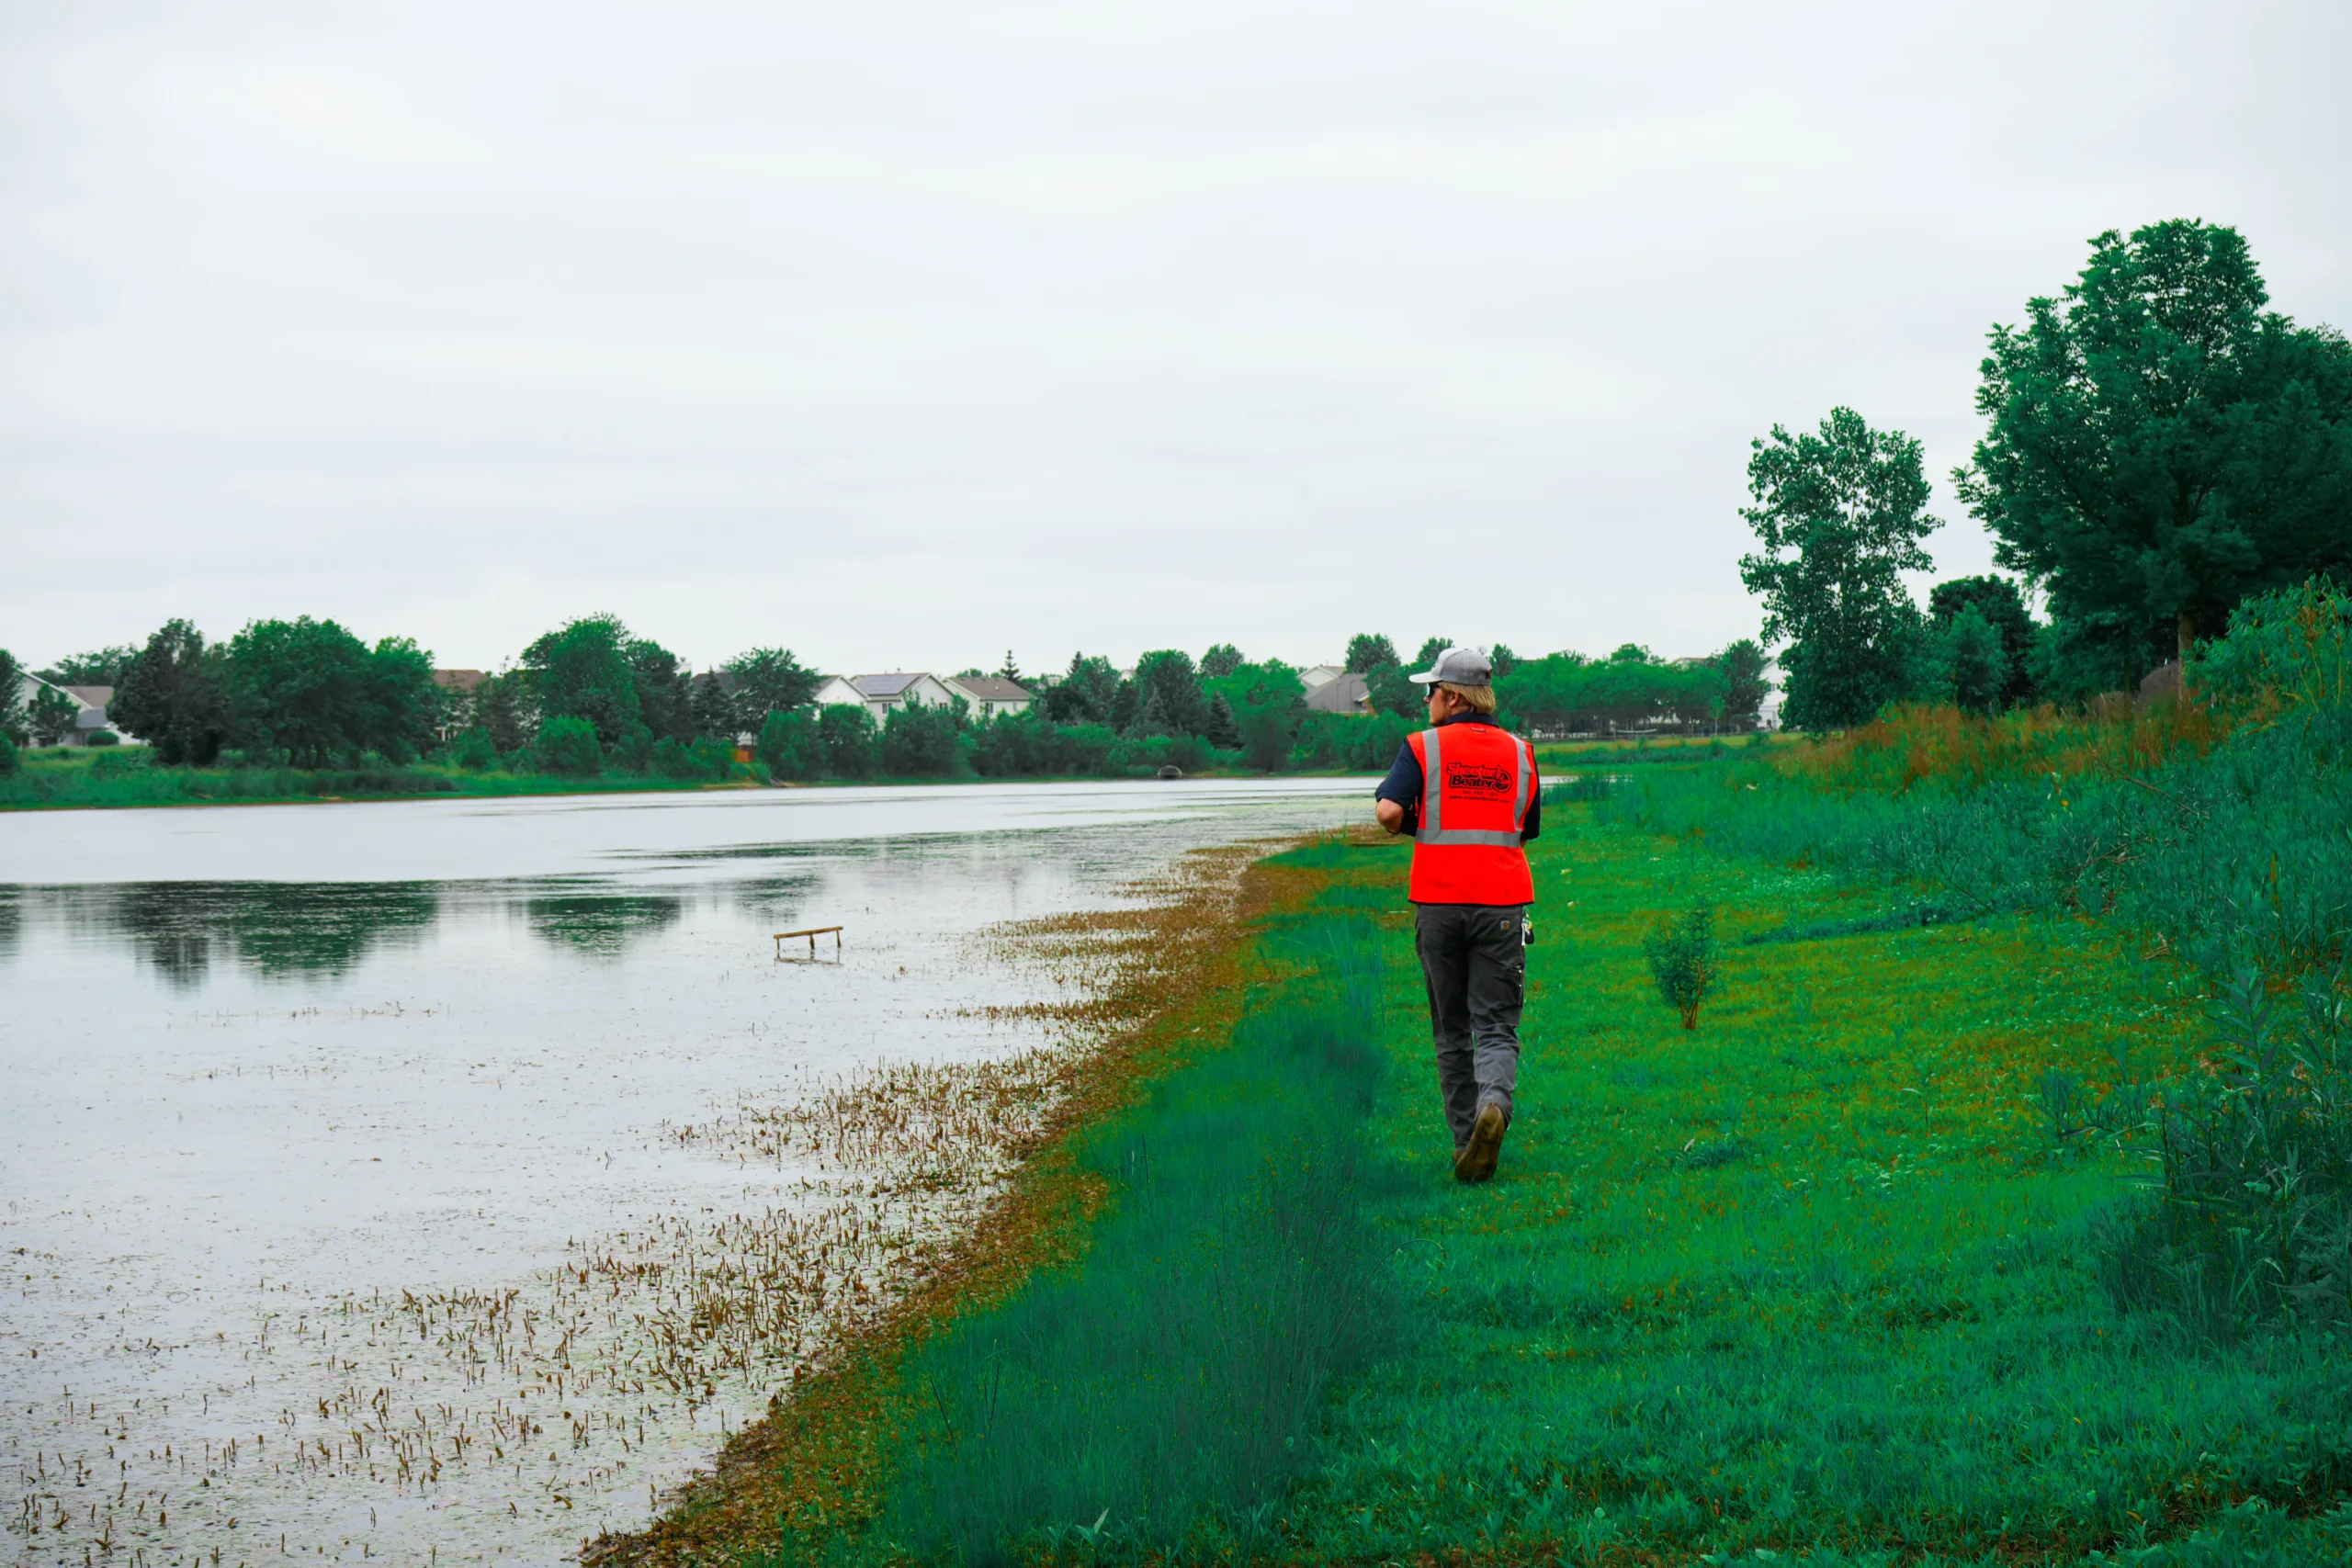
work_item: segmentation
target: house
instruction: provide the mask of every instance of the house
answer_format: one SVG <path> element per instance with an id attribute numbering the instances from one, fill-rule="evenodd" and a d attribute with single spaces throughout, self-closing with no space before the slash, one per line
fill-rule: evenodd
<path id="1" fill-rule="evenodd" d="M 474 669 L 436 669 L 431 671 L 430 680 L 445 695 L 440 720 L 435 727 L 436 738 L 445 742 L 450 740 L 463 727 L 458 721 L 460 717 L 471 717 L 470 697 L 487 677 L 487 671 Z"/>
<path id="2" fill-rule="evenodd" d="M 969 703 L 973 717 L 986 719 L 1025 711 L 1033 700 L 1033 694 L 1023 685 L 1011 680 L 991 676 L 958 676 L 946 678 L 941 682 L 951 692 Z"/>
<path id="3" fill-rule="evenodd" d="M 1306 690 L 1310 693 L 1349 673 L 1343 667 L 1326 664 L 1319 664 L 1299 671 L 1299 677 Z"/>
<path id="4" fill-rule="evenodd" d="M 899 672 L 827 676 L 813 699 L 820 706 L 839 704 L 865 705 L 878 725 L 893 706 L 929 706 L 948 704 L 954 695 L 947 685 L 929 672 Z"/>
<path id="5" fill-rule="evenodd" d="M 810 700 L 820 708 L 836 705 L 862 705 L 866 700 L 846 676 L 830 675 L 824 677 Z"/>
<path id="6" fill-rule="evenodd" d="M 1368 715 L 1373 711 L 1365 675 L 1341 672 L 1311 687 L 1303 701 L 1307 711 L 1358 716 Z"/>
<path id="7" fill-rule="evenodd" d="M 50 705 L 55 707 L 58 696 L 74 705 L 72 722 L 52 743 L 69 746 L 86 746 L 92 743 L 92 737 L 102 732 L 112 739 L 96 743 L 103 745 L 121 743 L 126 738 L 107 721 L 106 710 L 115 689 L 110 686 L 62 686 L 28 673 L 19 676 L 18 700 L 28 718 L 34 715 L 44 693 L 52 694 Z"/>

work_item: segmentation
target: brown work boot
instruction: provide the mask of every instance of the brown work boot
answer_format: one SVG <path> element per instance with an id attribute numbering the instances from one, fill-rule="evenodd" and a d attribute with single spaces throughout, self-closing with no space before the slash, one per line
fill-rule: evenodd
<path id="1" fill-rule="evenodd" d="M 1456 1158 L 1454 1170 L 1457 1180 L 1466 1183 L 1480 1183 L 1490 1179 L 1495 1173 L 1507 1122 L 1501 1106 L 1490 1102 L 1480 1108 L 1469 1142 Z"/>

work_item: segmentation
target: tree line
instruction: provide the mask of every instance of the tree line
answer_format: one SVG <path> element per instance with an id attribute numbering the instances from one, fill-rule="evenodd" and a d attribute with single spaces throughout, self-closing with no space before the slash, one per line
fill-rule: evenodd
<path id="1" fill-rule="evenodd" d="M 2035 619 L 2015 578 L 1975 576 L 1936 584 L 1923 612 L 1904 587 L 1902 573 L 1933 569 L 1923 543 L 1935 529 L 1919 443 L 1898 431 L 1873 430 L 1853 409 L 1836 408 L 1815 431 L 1793 434 L 1779 425 L 1752 444 L 1747 518 L 1761 547 L 1740 562 L 1744 583 L 1764 602 L 1766 641 L 1786 643 L 1784 723 L 1802 728 L 1846 728 L 1900 700 L 1948 701 L 1979 713 L 2126 689 L 2225 628 L 2230 610 L 2245 598 L 2316 579 L 2352 583 L 2352 346 L 2334 327 L 2306 327 L 2274 310 L 2249 247 L 2233 228 L 2181 219 L 2094 239 L 2087 265 L 2060 296 L 2029 299 L 2021 324 L 1993 327 L 1974 402 L 1986 430 L 1952 478 L 1960 499 L 1996 539 L 1996 560 L 2046 600 L 2047 619 Z"/>
<path id="2" fill-rule="evenodd" d="M 891 705 L 878 722 L 865 704 L 815 705 L 822 677 L 784 649 L 761 648 L 702 671 L 606 614 L 577 618 L 534 639 L 509 666 L 462 691 L 435 683 L 430 655 L 407 637 L 367 643 L 332 619 L 256 620 L 225 641 L 209 643 L 188 620 L 171 620 L 139 647 L 100 649 L 61 661 L 41 674 L 65 683 L 113 685 L 109 719 L 153 747 L 157 762 L 208 767 L 224 758 L 307 768 L 432 761 L 470 770 L 584 776 L 613 771 L 694 781 L 740 774 L 739 738 L 755 737 L 753 772 L 786 780 L 1127 774 L 1164 769 L 1383 768 L 1422 717 L 1423 689 L 1406 679 L 1452 642 L 1428 637 L 1408 666 L 1385 635 L 1360 634 L 1347 647 L 1348 671 L 1364 677 L 1373 716 L 1309 711 L 1302 671 L 1276 659 L 1248 660 L 1235 645 L 1148 651 L 1128 672 L 1102 655 L 1075 653 L 1063 673 L 1042 681 L 1027 712 L 978 719 L 964 703 Z M 1520 660 L 1506 646 L 1493 649 L 1505 721 L 1541 731 L 1667 719 L 1751 721 L 1765 692 L 1761 650 L 1744 640 L 1710 660 L 1665 661 L 1633 644 L 1600 660 L 1568 652 Z M 1024 680 L 1009 654 L 996 675 Z"/>

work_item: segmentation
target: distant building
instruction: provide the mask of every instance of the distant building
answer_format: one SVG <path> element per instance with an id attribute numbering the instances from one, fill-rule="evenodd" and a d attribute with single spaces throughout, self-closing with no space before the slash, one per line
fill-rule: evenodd
<path id="1" fill-rule="evenodd" d="M 954 694 L 943 681 L 928 672 L 898 672 L 826 676 L 813 699 L 819 705 L 858 705 L 865 706 L 879 725 L 892 707 L 942 705 L 950 702 Z"/>
<path id="2" fill-rule="evenodd" d="M 62 686 L 28 673 L 20 675 L 18 695 L 21 704 L 28 713 L 42 691 L 61 694 L 74 704 L 74 726 L 58 741 L 65 746 L 88 746 L 94 735 L 103 732 L 113 739 L 98 744 L 119 743 L 129 739 L 108 722 L 106 711 L 115 689 L 111 686 Z"/>
<path id="3" fill-rule="evenodd" d="M 1319 664 L 1299 671 L 1299 677 L 1305 688 L 1310 693 L 1348 673 L 1343 666 Z"/>
<path id="4" fill-rule="evenodd" d="M 1022 684 L 1001 677 L 987 676 L 957 676 L 945 678 L 942 683 L 954 694 L 963 697 L 970 705 L 973 716 L 985 719 L 1025 711 L 1033 701 L 1033 694 Z"/>
<path id="5" fill-rule="evenodd" d="M 1372 714 L 1368 682 L 1365 675 L 1342 672 L 1312 686 L 1304 699 L 1304 707 L 1312 712 L 1362 716 Z"/>
<path id="6" fill-rule="evenodd" d="M 434 669 L 430 676 L 433 684 L 447 697 L 458 700 L 446 703 L 435 728 L 436 737 L 443 742 L 450 741 L 465 726 L 459 720 L 470 716 L 471 707 L 468 700 L 487 677 L 487 671 L 471 669 Z"/>

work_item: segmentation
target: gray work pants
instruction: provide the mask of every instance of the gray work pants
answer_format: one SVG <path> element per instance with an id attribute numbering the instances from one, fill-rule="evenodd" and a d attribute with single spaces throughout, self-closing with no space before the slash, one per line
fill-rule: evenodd
<path id="1" fill-rule="evenodd" d="M 1508 1120 L 1511 1112 L 1520 1046 L 1517 1033 L 1523 1004 L 1525 965 L 1521 906 L 1417 904 L 1417 948 L 1424 973 L 1431 1017 L 1440 1084 L 1446 1119 L 1457 1153 L 1466 1145 L 1481 1106 L 1498 1103 Z"/>

